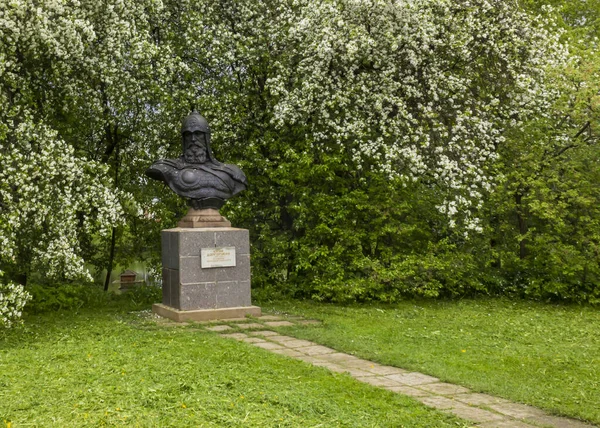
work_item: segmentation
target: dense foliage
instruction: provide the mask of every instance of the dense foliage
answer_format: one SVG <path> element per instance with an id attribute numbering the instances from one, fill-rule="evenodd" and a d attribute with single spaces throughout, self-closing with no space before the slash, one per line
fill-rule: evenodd
<path id="1" fill-rule="evenodd" d="M 503 178 L 503 183 L 490 199 L 488 220 L 491 240 L 490 257 L 495 260 L 492 265 L 499 290 L 537 298 L 554 298 L 598 302 L 600 298 L 600 167 L 600 147 L 598 138 L 600 95 L 600 64 L 598 52 L 600 5 L 598 1 L 553 2 L 555 7 L 551 11 L 563 29 L 563 40 L 571 50 L 570 60 L 566 67 L 554 70 L 553 85 L 558 95 L 545 115 L 528 122 L 522 129 L 508 135 L 510 143 L 499 148 L 500 161 L 497 167 Z M 539 6 L 548 2 L 523 1 L 535 13 L 545 9 Z"/>
<path id="2" fill-rule="evenodd" d="M 158 265 L 158 230 L 172 226 L 185 209 L 184 203 L 159 184 L 147 182 L 142 172 L 154 159 L 175 155 L 180 149 L 177 121 L 194 106 L 206 116 L 213 130 L 213 148 L 218 159 L 240 165 L 249 178 L 251 189 L 227 204 L 223 212 L 238 226 L 252 230 L 254 288 L 332 300 L 395 300 L 408 295 L 437 296 L 487 292 L 590 301 L 600 296 L 597 126 L 598 84 L 596 21 L 575 18 L 577 6 L 549 10 L 530 0 L 519 7 L 512 2 L 477 0 L 462 3 L 440 0 L 354 1 L 205 1 L 113 0 L 105 1 L 14 0 L 0 4 L 0 141 L 0 267 L 21 284 L 36 274 L 62 281 L 87 275 L 83 261 L 111 270 L 113 263 L 145 258 Z"/>

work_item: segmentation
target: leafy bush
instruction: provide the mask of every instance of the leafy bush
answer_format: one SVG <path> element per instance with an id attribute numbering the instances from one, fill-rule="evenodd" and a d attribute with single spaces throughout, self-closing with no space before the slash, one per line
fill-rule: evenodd
<path id="1" fill-rule="evenodd" d="M 392 302 L 411 296 L 452 296 L 472 294 L 486 290 L 481 282 L 479 273 L 486 262 L 473 256 L 473 245 L 449 230 L 444 215 L 434 208 L 441 200 L 440 195 L 425 186 L 417 184 L 401 188 L 381 174 L 366 172 L 342 179 L 344 166 L 331 161 L 316 180 L 308 172 L 296 171 L 295 179 L 300 185 L 290 191 L 289 204 L 280 208 L 280 217 L 259 219 L 263 211 L 249 213 L 248 226 L 252 231 L 253 288 L 258 289 L 256 295 L 279 292 L 295 297 L 341 302 L 356 301 L 381 301 Z M 311 193 L 304 191 L 310 185 Z M 443 237 L 453 235 L 452 239 Z"/>
<path id="2" fill-rule="evenodd" d="M 35 313 L 63 310 L 76 310 L 82 307 L 90 299 L 83 296 L 87 294 L 92 293 L 98 288 L 93 288 L 82 284 L 72 283 L 51 283 L 39 284 L 30 284 L 28 288 L 33 297 L 31 303 L 28 307 L 28 311 Z"/>
<path id="3" fill-rule="evenodd" d="M 311 297 L 320 300 L 329 300 L 337 302 L 372 301 L 396 302 L 409 297 L 431 297 L 471 295 L 487 291 L 479 273 L 478 264 L 472 255 L 462 252 L 454 252 L 454 246 L 441 243 L 437 245 L 430 244 L 426 253 L 396 255 L 386 266 L 378 260 L 370 260 L 364 275 L 351 277 L 341 275 L 336 278 L 326 275 L 312 282 Z"/>
<path id="4" fill-rule="evenodd" d="M 27 308 L 28 313 L 41 313 L 50 311 L 67 310 L 75 311 L 81 308 L 92 308 L 121 303 L 141 307 L 161 301 L 162 297 L 161 288 L 144 284 L 135 287 L 120 295 L 104 292 L 100 285 L 91 283 L 32 283 L 28 288 L 33 297 Z"/>
<path id="5" fill-rule="evenodd" d="M 135 306 L 145 306 L 160 302 L 162 301 L 162 291 L 161 287 L 156 286 L 152 285 L 143 284 L 133 288 L 126 293 L 125 292 L 124 298 L 129 301 Z"/>

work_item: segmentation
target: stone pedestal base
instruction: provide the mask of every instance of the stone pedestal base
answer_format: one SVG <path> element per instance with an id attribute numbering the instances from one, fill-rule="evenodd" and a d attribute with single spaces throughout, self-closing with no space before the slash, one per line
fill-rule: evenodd
<path id="1" fill-rule="evenodd" d="M 194 321 L 204 321 L 235 318 L 242 318 L 249 315 L 256 317 L 261 317 L 261 308 L 256 306 L 228 308 L 184 311 L 182 311 L 172 308 L 163 304 L 153 304 L 153 312 L 162 317 L 170 319 L 177 322 Z"/>
<path id="2" fill-rule="evenodd" d="M 260 314 L 260 308 L 251 305 L 250 280 L 250 254 L 248 230 L 228 227 L 215 227 L 213 228 L 179 228 L 169 229 L 161 231 L 162 245 L 162 289 L 163 295 L 162 304 L 153 305 L 154 312 L 174 320 L 201 320 L 242 317 L 246 315 Z M 222 264 L 216 259 L 211 259 L 207 255 L 221 252 L 227 256 L 226 261 Z"/>
<path id="3" fill-rule="evenodd" d="M 220 227 L 231 227 L 231 223 L 224 217 L 220 215 L 219 211 L 211 208 L 198 210 L 190 208 L 187 213 L 178 223 L 178 227 L 183 228 L 197 228 Z"/>

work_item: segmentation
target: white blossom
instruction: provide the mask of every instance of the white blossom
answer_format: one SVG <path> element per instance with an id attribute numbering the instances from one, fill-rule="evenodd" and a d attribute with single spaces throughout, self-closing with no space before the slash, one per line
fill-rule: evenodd
<path id="1" fill-rule="evenodd" d="M 558 42 L 559 32 L 545 30 L 553 24 L 540 17 L 533 19 L 516 8 L 511 2 L 478 0 L 466 3 L 441 0 L 351 1 L 318 2 L 306 0 L 297 2 L 299 12 L 284 39 L 293 52 L 294 66 L 285 58 L 277 62 L 277 72 L 268 82 L 269 88 L 280 100 L 274 107 L 273 122 L 280 127 L 310 122 L 316 151 L 328 141 L 333 141 L 340 147 L 351 146 L 356 169 L 361 170 L 364 162 L 375 163 L 383 173 L 409 181 L 431 178 L 448 192 L 448 203 L 443 210 L 455 224 L 459 218 L 467 230 L 479 231 L 478 220 L 470 217 L 472 212 L 480 206 L 485 194 L 493 189 L 496 180 L 487 167 L 497 159 L 497 147 L 505 142 L 505 133 L 508 128 L 519 128 L 528 120 L 547 111 L 556 94 L 550 88 L 546 70 L 564 64 L 569 52 Z"/>
<path id="2" fill-rule="evenodd" d="M 31 295 L 26 291 L 24 289 L 22 285 L 11 282 L 2 282 L 2 277 L 4 273 L 0 270 L 0 328 L 4 327 L 9 328 L 10 327 L 21 318 L 23 309 L 27 302 L 31 299 Z"/>

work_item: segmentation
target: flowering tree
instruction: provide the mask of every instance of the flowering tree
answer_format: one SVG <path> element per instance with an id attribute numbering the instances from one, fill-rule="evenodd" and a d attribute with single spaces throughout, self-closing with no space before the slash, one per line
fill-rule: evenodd
<path id="1" fill-rule="evenodd" d="M 509 2 L 495 1 L 450 2 L 424 0 L 391 2 L 375 1 L 345 1 L 308 4 L 299 14 L 287 37 L 294 53 L 284 61 L 276 61 L 277 75 L 269 79 L 268 84 L 278 99 L 273 116 L 277 124 L 307 124 L 312 146 L 317 150 L 350 149 L 355 169 L 373 167 L 405 182 L 425 179 L 451 191 L 451 195 L 439 209 L 450 217 L 450 224 L 463 217 L 465 228 L 482 231 L 469 210 L 481 206 L 483 195 L 491 190 L 495 180 L 486 170 L 497 155 L 497 147 L 504 143 L 506 130 L 520 127 L 527 119 L 546 112 L 552 97 L 544 71 L 564 60 L 565 56 L 558 42 L 558 34 L 547 31 Z"/>
<path id="2" fill-rule="evenodd" d="M 124 158 L 137 173 L 138 162 L 143 163 L 150 148 L 156 150 L 163 121 L 152 120 L 155 113 L 152 107 L 167 89 L 161 83 L 160 53 L 151 31 L 162 6 L 160 2 L 116 1 L 103 4 L 89 0 L 70 4 L 55 0 L 35 1 L 4 1 L 0 7 L 0 101 L 4 107 L 0 113 L 0 208 L 1 264 L 10 275 L 24 283 L 29 272 L 36 271 L 53 278 L 89 278 L 83 258 L 105 253 L 107 234 L 115 236 L 115 227 L 123 222 L 125 213 L 120 200 L 128 188 L 118 182 Z M 129 212 L 138 211 L 134 203 Z"/>
<path id="3" fill-rule="evenodd" d="M 107 226 L 119 220 L 119 202 L 101 175 L 107 171 L 102 165 L 74 156 L 74 148 L 58 138 L 56 132 L 43 125 L 35 125 L 26 121 L 10 131 L 10 147 L 0 152 L 0 200 L 2 204 L 2 216 L 0 223 L 1 256 L 4 264 L 27 263 L 29 268 L 44 271 L 50 276 L 75 278 L 85 276 L 79 243 L 82 234 L 106 234 Z"/>

